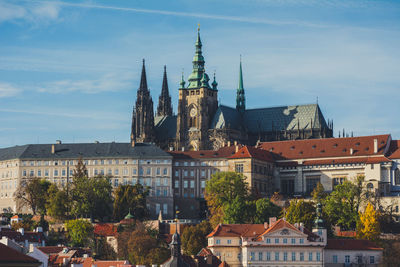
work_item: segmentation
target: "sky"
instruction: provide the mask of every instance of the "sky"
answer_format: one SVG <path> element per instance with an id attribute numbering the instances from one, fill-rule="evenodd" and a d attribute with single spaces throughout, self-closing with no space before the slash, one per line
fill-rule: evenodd
<path id="1" fill-rule="evenodd" d="M 163 65 L 167 66 L 169 87 L 176 113 L 179 82 L 183 71 L 186 80 L 190 73 L 198 23 L 200 27 L 206 71 L 211 75 L 215 72 L 218 85 L 220 103 L 234 107 L 241 54 L 247 108 L 266 107 L 318 103 L 326 119 L 333 120 L 335 137 L 341 131 L 357 136 L 390 133 L 393 139 L 400 139 L 400 1 L 378 0 L 220 0 L 186 1 L 114 0 L 68 1 L 0 0 L 0 147 L 28 144 L 62 142 L 129 142 L 131 114 L 139 83 L 142 59 L 145 58 L 150 91 L 156 108 L 162 84 Z"/>

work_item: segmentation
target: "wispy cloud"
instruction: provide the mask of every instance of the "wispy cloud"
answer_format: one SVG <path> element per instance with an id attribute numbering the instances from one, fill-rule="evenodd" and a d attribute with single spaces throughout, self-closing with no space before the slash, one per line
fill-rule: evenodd
<path id="1" fill-rule="evenodd" d="M 55 20 L 59 17 L 60 6 L 55 2 L 41 1 L 35 2 L 30 0 L 27 5 L 18 5 L 13 2 L 8 1 L 0 2 L 0 22 L 24 20 L 33 23 L 45 22 Z"/>
<path id="2" fill-rule="evenodd" d="M 61 93 L 80 92 L 90 94 L 94 94 L 104 92 L 113 92 L 122 90 L 128 88 L 131 84 L 131 80 L 132 74 L 128 73 L 113 73 L 107 74 L 97 79 L 75 80 L 62 80 L 45 83 L 44 85 L 38 87 L 38 91 L 40 92 L 57 94 Z"/>
<path id="3" fill-rule="evenodd" d="M 8 83 L 0 82 L 0 98 L 11 97 L 18 95 L 22 90 L 19 88 L 12 85 Z"/>

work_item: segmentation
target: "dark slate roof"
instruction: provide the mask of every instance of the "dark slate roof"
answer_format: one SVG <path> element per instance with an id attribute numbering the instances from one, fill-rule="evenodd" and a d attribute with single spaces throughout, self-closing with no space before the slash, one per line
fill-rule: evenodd
<path id="1" fill-rule="evenodd" d="M 310 129 L 312 120 L 313 128 L 327 128 L 327 124 L 319 107 L 318 104 L 310 104 L 306 105 L 285 106 L 267 108 L 247 109 L 244 114 L 243 120 L 244 124 L 248 131 L 253 133 L 264 132 L 268 132 L 276 130 L 296 130 L 299 124 L 300 129 Z M 228 107 L 220 105 L 213 119 L 211 128 L 216 129 L 228 128 L 240 130 L 240 113 L 234 108 Z"/>
<path id="2" fill-rule="evenodd" d="M 173 139 L 176 137 L 177 117 L 176 115 L 172 116 L 156 116 L 154 119 L 154 123 L 156 132 L 157 140 L 160 140 Z"/>
<path id="3" fill-rule="evenodd" d="M 154 145 L 150 144 L 138 143 L 133 148 L 130 143 L 118 143 L 112 142 L 110 143 L 84 143 L 62 144 L 54 144 L 55 148 L 55 153 L 51 154 L 52 144 L 33 144 L 0 149 L 0 160 L 15 159 L 17 158 L 22 159 L 66 159 L 83 157 L 81 158 L 171 158 L 171 155 Z"/>

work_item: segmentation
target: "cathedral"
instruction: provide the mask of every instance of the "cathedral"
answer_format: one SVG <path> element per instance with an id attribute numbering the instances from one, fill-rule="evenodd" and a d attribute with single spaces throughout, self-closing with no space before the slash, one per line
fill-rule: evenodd
<path id="1" fill-rule="evenodd" d="M 132 144 L 139 142 L 152 142 L 165 149 L 186 150 L 193 150 L 218 149 L 230 143 L 236 142 L 249 145 L 254 145 L 258 142 L 301 139 L 328 138 L 333 136 L 333 122 L 325 119 L 318 104 L 299 105 L 250 109 L 246 109 L 245 92 L 243 83 L 242 66 L 240 61 L 237 93 L 236 98 L 236 107 L 231 107 L 218 103 L 218 84 L 214 75 L 212 83 L 205 70 L 205 62 L 202 52 L 202 44 L 199 29 L 195 45 L 195 54 L 193 58 L 193 68 L 186 85 L 183 75 L 179 87 L 177 115 L 174 115 L 168 85 L 166 67 L 164 66 L 163 82 L 156 113 L 154 113 L 153 102 L 147 83 L 145 64 L 144 59 L 143 62 L 140 85 L 137 94 L 136 104 L 133 109 L 131 135 Z"/>

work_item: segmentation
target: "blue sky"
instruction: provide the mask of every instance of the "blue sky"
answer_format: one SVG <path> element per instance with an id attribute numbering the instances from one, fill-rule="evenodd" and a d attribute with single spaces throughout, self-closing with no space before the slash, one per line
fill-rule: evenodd
<path id="1" fill-rule="evenodd" d="M 142 57 L 146 60 L 149 87 L 156 107 L 161 89 L 163 65 L 167 65 L 170 92 L 176 112 L 179 80 L 183 69 L 186 79 L 190 73 L 197 25 L 201 23 L 201 33 L 207 73 L 212 74 L 215 70 L 219 86 L 220 103 L 234 107 L 238 76 L 239 58 L 242 54 L 244 81 L 248 108 L 313 103 L 318 102 L 327 119 L 334 119 L 334 136 L 344 128 L 355 135 L 366 135 L 390 133 L 394 139 L 400 139 L 400 1 L 308 0 L 257 0 L 151 1 L 147 0 L 79 1 L 38 1 L 0 0 L 0 148 L 29 143 L 51 143 L 60 138 L 64 142 L 129 141 L 131 112 L 139 82 Z"/>

